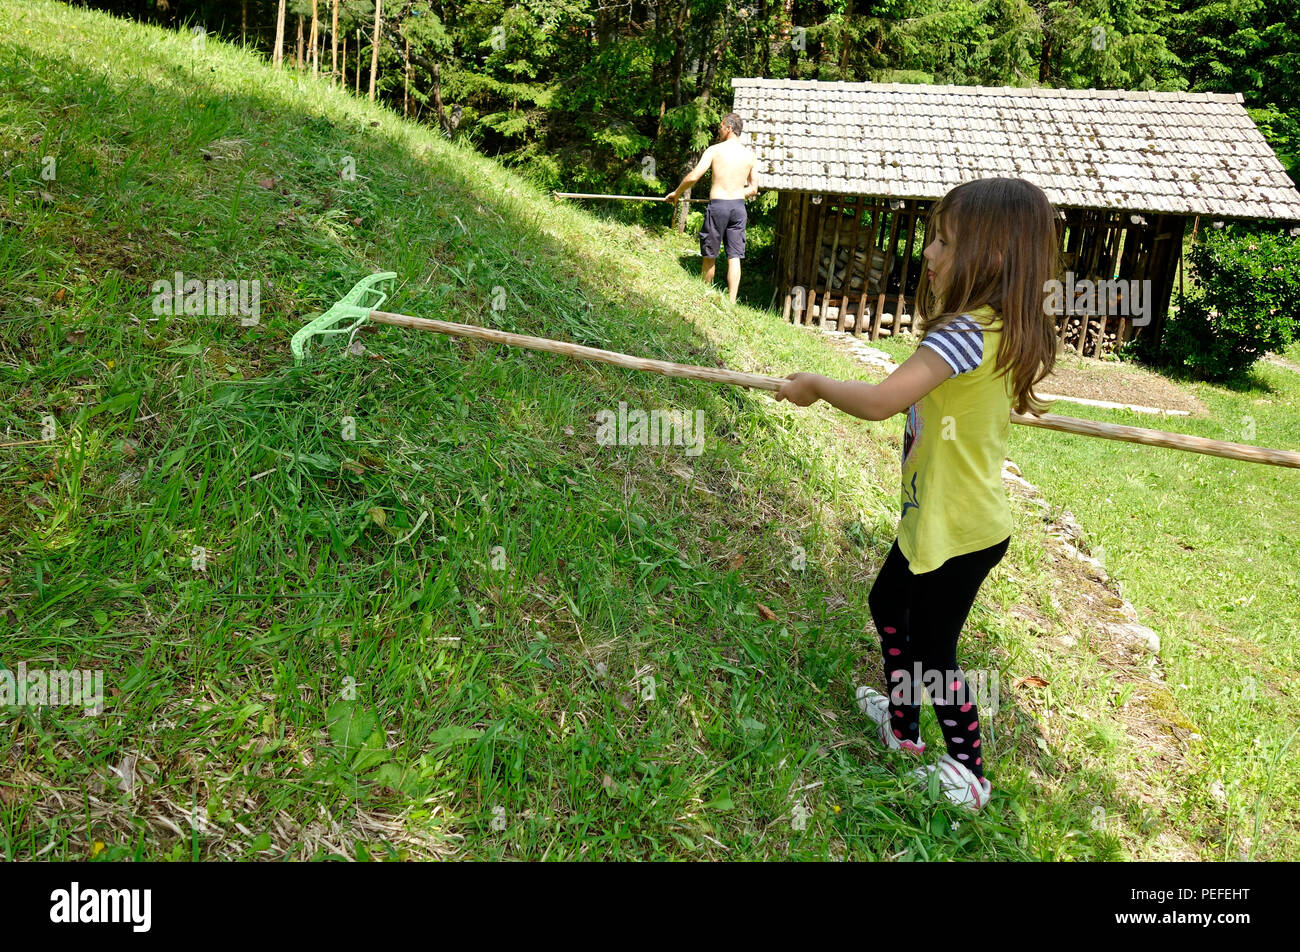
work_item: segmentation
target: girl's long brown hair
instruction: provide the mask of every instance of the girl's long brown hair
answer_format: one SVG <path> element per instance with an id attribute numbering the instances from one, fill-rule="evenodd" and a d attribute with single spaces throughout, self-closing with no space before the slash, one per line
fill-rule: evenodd
<path id="1" fill-rule="evenodd" d="M 926 248 L 939 230 L 953 251 L 944 300 L 936 300 L 923 267 L 917 294 L 917 308 L 922 336 L 949 324 L 958 315 L 988 305 L 1001 315 L 1003 326 L 994 370 L 1009 377 L 1015 411 L 1041 413 L 1046 407 L 1032 389 L 1051 372 L 1056 358 L 1057 342 L 1054 319 L 1044 306 L 1050 280 L 1058 276 L 1059 252 L 1056 212 L 1042 189 L 1024 180 L 1012 178 L 988 178 L 968 182 L 949 191 L 930 211 L 926 229 Z"/>

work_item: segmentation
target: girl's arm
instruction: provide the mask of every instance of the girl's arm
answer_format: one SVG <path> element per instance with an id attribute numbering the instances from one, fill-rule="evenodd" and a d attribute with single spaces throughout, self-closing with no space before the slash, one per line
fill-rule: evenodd
<path id="1" fill-rule="evenodd" d="M 786 384 L 774 394 L 778 400 L 787 400 L 799 406 L 808 406 L 821 398 L 844 412 L 867 420 L 884 420 L 907 409 L 953 374 L 951 366 L 937 353 L 929 347 L 920 347 L 896 370 L 880 383 L 875 385 L 859 381 L 838 381 L 818 374 L 798 373 L 790 375 Z"/>

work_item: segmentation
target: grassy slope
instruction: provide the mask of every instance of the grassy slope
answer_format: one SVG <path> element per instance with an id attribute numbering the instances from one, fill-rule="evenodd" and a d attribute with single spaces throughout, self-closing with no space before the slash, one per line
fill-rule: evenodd
<path id="1" fill-rule="evenodd" d="M 1199 802 L 1171 811 L 1122 780 L 1118 761 L 1139 757 L 1118 710 L 1091 684 L 1086 650 L 1045 699 L 1011 686 L 1013 675 L 1049 672 L 1062 659 L 1009 608 L 1025 606 L 1058 623 L 1041 529 L 1024 511 L 1010 556 L 983 591 L 964 650 L 968 667 L 1002 671 L 1001 709 L 988 744 L 999 797 L 979 819 L 925 801 L 880 752 L 852 702 L 852 686 L 879 673 L 863 634 L 866 594 L 895 522 L 898 427 L 776 406 L 763 396 L 388 329 L 366 337 L 367 357 L 330 357 L 303 373 L 288 366 L 287 336 L 369 271 L 391 268 L 402 276 L 392 309 L 499 326 L 654 356 L 764 371 L 860 372 L 804 331 L 722 303 L 679 268 L 679 240 L 606 224 L 542 197 L 489 161 L 305 78 L 271 73 L 257 56 L 41 1 L 0 0 L 0 159 L 0 382 L 5 443 L 37 439 L 44 414 L 59 421 L 54 441 L 0 453 L 0 638 L 6 665 L 103 668 L 111 697 L 97 719 L 58 708 L 0 713 L 0 844 L 6 857 L 325 856 L 1083 858 L 1168 855 L 1175 824 L 1214 813 Z M 705 452 L 596 445 L 592 415 L 626 400 L 632 407 L 702 410 L 707 429 Z M 153 315 L 149 286 L 179 269 L 191 276 L 263 281 L 261 324 L 243 328 L 236 317 Z M 1261 856 L 1294 820 L 1267 801 Z M 1203 824 L 1195 850 L 1218 856 L 1229 838 Z M 55 181 L 39 178 L 44 155 L 59 157 Z M 206 573 L 191 568 L 195 546 L 209 553 Z M 809 810 L 805 830 L 790 819 L 797 801 Z M 490 310 L 495 287 L 506 289 L 506 310 Z M 342 438 L 343 417 L 356 420 L 356 440 Z M 338 175 L 350 156 L 357 179 Z"/>

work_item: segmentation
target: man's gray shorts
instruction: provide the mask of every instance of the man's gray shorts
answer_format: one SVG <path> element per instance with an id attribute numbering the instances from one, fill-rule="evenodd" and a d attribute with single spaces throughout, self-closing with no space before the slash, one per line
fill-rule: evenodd
<path id="1" fill-rule="evenodd" d="M 745 258 L 745 232 L 747 221 L 746 205 L 744 199 L 726 200 L 710 199 L 705 211 L 703 228 L 700 234 L 701 255 L 706 258 L 717 258 L 720 244 L 724 246 L 727 258 Z"/>

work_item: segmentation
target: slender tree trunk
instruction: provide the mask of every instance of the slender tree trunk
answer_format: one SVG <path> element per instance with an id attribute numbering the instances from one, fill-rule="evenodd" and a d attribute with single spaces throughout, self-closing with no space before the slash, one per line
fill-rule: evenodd
<path id="1" fill-rule="evenodd" d="M 710 101 L 717 67 L 721 59 L 725 54 L 729 41 L 729 34 L 731 22 L 730 17 L 724 17 L 721 41 L 715 50 L 705 70 L 705 75 L 702 93 L 702 102 L 706 104 Z"/>
<path id="2" fill-rule="evenodd" d="M 382 9 L 382 0 L 376 0 L 375 5 L 374 37 L 372 47 L 372 53 L 371 70 L 369 84 L 369 99 L 374 102 L 376 94 L 376 81 L 378 68 L 379 50 L 379 45 L 381 41 Z"/>
<path id="3" fill-rule="evenodd" d="M 313 0 L 312 5 L 311 34 L 311 52 L 312 70 L 313 76 L 317 76 L 319 72 L 318 39 L 319 41 L 318 18 L 318 0 Z"/>
<path id="4" fill-rule="evenodd" d="M 409 38 L 405 38 L 404 67 L 403 114 L 405 118 L 408 114 L 409 108 L 410 66 L 410 47 Z"/>
<path id="5" fill-rule="evenodd" d="M 356 56 L 357 61 L 356 65 L 355 94 L 359 96 L 361 71 L 362 52 L 361 35 L 361 30 L 357 27 L 356 34 L 357 39 Z"/>
<path id="6" fill-rule="evenodd" d="M 437 116 L 440 124 L 450 137 L 451 132 L 450 125 L 445 112 L 441 93 L 440 82 L 440 65 L 434 62 L 432 71 L 433 79 L 433 95 Z"/>
<path id="7" fill-rule="evenodd" d="M 769 26 L 768 15 L 768 0 L 760 0 L 758 11 L 759 20 L 762 25 L 763 37 L 760 54 L 761 62 L 761 77 L 770 78 L 771 35 L 767 32 Z"/>
<path id="8" fill-rule="evenodd" d="M 332 9 L 331 42 L 332 51 L 331 74 L 331 80 L 332 84 L 337 84 L 340 76 L 338 58 L 338 0 L 333 0 Z"/>
<path id="9" fill-rule="evenodd" d="M 246 45 L 247 23 L 247 0 L 241 0 L 241 43 Z"/>
<path id="10" fill-rule="evenodd" d="M 286 12 L 285 5 L 287 0 L 279 0 L 277 15 L 277 26 L 274 55 L 273 59 L 274 65 L 277 69 L 281 68 L 283 60 L 284 38 L 285 18 Z"/>
<path id="11" fill-rule="evenodd" d="M 798 62 L 804 51 L 795 49 L 787 43 L 788 69 L 788 79 L 798 79 Z M 797 27 L 796 20 L 795 0 L 785 0 L 785 9 L 787 21 L 790 25 L 790 39 L 792 40 Z"/>
<path id="12" fill-rule="evenodd" d="M 674 108 L 679 107 L 683 104 L 682 83 L 682 77 L 686 48 L 684 26 L 689 17 L 689 4 L 686 0 L 682 1 L 672 32 L 673 42 L 673 53 L 670 69 L 672 76 Z"/>
<path id="13" fill-rule="evenodd" d="M 304 62 L 304 31 L 303 16 L 297 15 L 297 47 L 295 61 L 295 65 L 300 71 Z"/>
<path id="14" fill-rule="evenodd" d="M 848 34 L 848 21 L 853 15 L 853 9 L 854 5 L 853 0 L 847 0 L 844 18 L 844 22 L 840 33 L 841 51 L 839 66 L 841 73 L 840 79 L 843 80 L 843 73 L 847 68 L 849 57 L 851 43 Z"/>
<path id="15" fill-rule="evenodd" d="M 347 45 L 347 38 L 345 34 L 343 38 L 340 65 L 340 70 L 338 78 L 340 85 L 346 81 L 346 67 Z"/>

